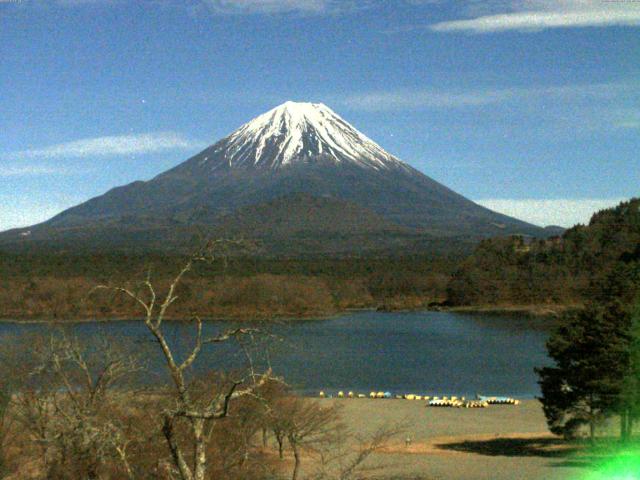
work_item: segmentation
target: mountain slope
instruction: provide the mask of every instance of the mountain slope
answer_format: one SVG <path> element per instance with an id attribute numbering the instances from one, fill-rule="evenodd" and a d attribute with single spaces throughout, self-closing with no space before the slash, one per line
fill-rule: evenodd
<path id="1" fill-rule="evenodd" d="M 170 232 L 189 231 L 196 227 L 221 232 L 233 216 L 246 214 L 246 208 L 259 205 L 262 227 L 252 233 L 256 235 L 272 235 L 287 219 L 287 210 L 281 199 L 301 199 L 295 195 L 301 193 L 317 199 L 331 199 L 364 209 L 378 220 L 365 222 L 353 221 L 354 209 L 332 208 L 333 223 L 343 225 L 343 231 L 356 235 L 371 232 L 370 226 L 363 229 L 364 224 L 390 225 L 416 233 L 439 237 L 462 236 L 476 238 L 508 234 L 544 236 L 543 229 L 481 207 L 416 170 L 387 152 L 324 105 L 287 102 L 244 125 L 230 135 L 181 164 L 147 182 L 137 182 L 117 188 L 66 211 L 41 225 L 31 228 L 29 237 L 20 236 L 21 230 L 0 235 L 0 245 L 13 242 L 44 241 L 48 238 L 86 238 L 87 229 L 95 232 L 105 229 L 122 232 L 160 229 L 166 231 L 168 245 L 184 242 L 184 237 Z M 311 214 L 305 222 L 311 231 L 326 232 L 327 217 L 320 221 Z M 300 223 L 299 212 L 289 220 Z"/>

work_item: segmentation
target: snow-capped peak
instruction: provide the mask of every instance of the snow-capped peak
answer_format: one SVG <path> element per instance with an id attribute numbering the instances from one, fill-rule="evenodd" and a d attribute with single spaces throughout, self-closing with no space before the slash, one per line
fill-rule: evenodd
<path id="1" fill-rule="evenodd" d="M 384 169 L 394 166 L 406 166 L 405 164 L 385 151 L 381 147 L 361 133 L 324 104 L 318 103 L 301 103 L 288 101 L 248 122 L 222 141 L 216 147 L 216 153 L 223 153 L 225 162 L 234 167 L 264 167 L 274 169 L 300 162 L 312 162 L 314 158 L 319 158 L 337 163 L 348 162 L 375 169 Z"/>

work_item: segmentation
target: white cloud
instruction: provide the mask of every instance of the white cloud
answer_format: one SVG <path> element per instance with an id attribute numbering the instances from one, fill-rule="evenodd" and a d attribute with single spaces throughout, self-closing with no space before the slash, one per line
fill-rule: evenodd
<path id="1" fill-rule="evenodd" d="M 520 88 L 486 89 L 473 89 L 466 91 L 450 91 L 431 89 L 384 91 L 362 93 L 349 96 L 341 100 L 344 105 L 353 109 L 369 111 L 382 111 L 429 108 L 456 108 L 480 106 L 516 100 L 532 101 L 553 99 L 558 101 L 582 99 L 605 99 L 610 100 L 620 96 L 627 95 L 638 96 L 639 84 L 632 82 L 612 82 L 610 83 L 540 87 Z"/>
<path id="2" fill-rule="evenodd" d="M 430 25 L 430 30 L 438 32 L 453 32 L 486 33 L 506 31 L 537 31 L 555 28 L 600 27 L 619 26 L 640 26 L 640 3 L 635 0 L 518 0 L 506 5 L 502 1 L 496 5 L 503 10 L 491 14 L 465 19 L 446 21 Z"/>
<path id="3" fill-rule="evenodd" d="M 382 91 L 357 94 L 348 97 L 342 102 L 347 106 L 354 109 L 369 111 L 402 110 L 416 108 L 432 108 L 478 106 L 499 102 L 513 95 L 510 91 L 461 92 L 457 93 L 433 90 L 402 90 L 398 91 Z"/>
<path id="4" fill-rule="evenodd" d="M 622 109 L 612 112 L 612 122 L 616 127 L 624 129 L 640 129 L 640 110 L 629 108 L 622 108 Z"/>
<path id="5" fill-rule="evenodd" d="M 153 153 L 169 150 L 190 150 L 204 147 L 203 143 L 190 140 L 174 132 L 150 133 L 90 138 L 38 148 L 0 154 L 0 158 L 7 160 L 77 158 L 96 157 L 119 156 Z"/>
<path id="6" fill-rule="evenodd" d="M 276 14 L 297 13 L 310 15 L 335 13 L 349 11 L 365 8 L 381 0 L 147 0 L 150 6 L 163 8 L 170 7 L 180 7 L 195 15 L 208 11 L 214 14 Z M 0 0 L 0 5 L 4 2 L 16 5 L 34 5 L 42 7 L 56 6 L 66 8 L 113 6 L 124 5 L 141 1 L 139 0 Z"/>
<path id="7" fill-rule="evenodd" d="M 626 121 L 621 121 L 616 124 L 617 127 L 627 129 L 640 129 L 640 120 L 624 120 Z"/>
<path id="8" fill-rule="evenodd" d="M 72 173 L 69 169 L 57 167 L 41 166 L 33 165 L 31 166 L 0 166 L 0 177 L 17 177 L 28 176 L 51 175 L 64 175 Z"/>
<path id="9" fill-rule="evenodd" d="M 85 5 L 108 5 L 116 3 L 119 0 L 56 0 L 56 3 L 61 6 L 69 7 L 73 7 Z"/>
<path id="10" fill-rule="evenodd" d="M 296 12 L 310 14 L 318 14 L 331 12 L 344 9 L 347 6 L 352 6 L 350 1 L 326 0 L 204 0 L 207 6 L 215 12 L 222 13 L 243 14 L 266 13 L 279 13 Z"/>
<path id="11" fill-rule="evenodd" d="M 578 223 L 587 224 L 594 213 L 600 210 L 612 207 L 627 199 L 621 198 L 602 199 L 592 198 L 588 199 L 551 199 L 547 200 L 533 199 L 488 199 L 476 200 L 477 203 L 490 209 L 540 226 L 557 225 L 565 227 L 570 227 Z"/>

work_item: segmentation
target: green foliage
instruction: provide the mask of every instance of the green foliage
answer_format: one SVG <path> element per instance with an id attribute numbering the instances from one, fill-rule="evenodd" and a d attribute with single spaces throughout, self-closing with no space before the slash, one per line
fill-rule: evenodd
<path id="1" fill-rule="evenodd" d="M 631 319 L 629 331 L 629 340 L 628 365 L 626 374 L 624 378 L 622 389 L 621 404 L 622 410 L 626 410 L 628 415 L 630 424 L 627 428 L 632 428 L 633 422 L 640 419 L 640 299 L 639 297 L 631 314 Z"/>
<path id="2" fill-rule="evenodd" d="M 455 305 L 536 304 L 584 304 L 595 295 L 608 295 L 620 293 L 614 282 L 608 277 L 614 269 L 634 269 L 640 258 L 640 199 L 633 199 L 614 208 L 595 213 L 588 226 L 579 225 L 568 230 L 560 237 L 542 240 L 519 237 L 497 238 L 483 241 L 471 256 L 462 262 L 452 276 L 447 289 L 448 300 Z M 630 272 L 622 272 L 621 278 L 627 278 Z M 631 301 L 627 296 L 624 301 Z"/>
<path id="3" fill-rule="evenodd" d="M 586 305 L 583 310 L 566 316 L 562 324 L 549 340 L 547 345 L 548 353 L 556 365 L 538 369 L 544 409 L 551 430 L 555 433 L 571 436 L 580 424 L 589 423 L 592 435 L 597 419 L 617 413 L 621 420 L 621 436 L 624 441 L 631 436 L 633 419 L 638 417 L 640 410 L 640 257 L 639 241 L 640 229 L 639 199 L 595 215 L 588 229 L 577 229 L 569 234 L 570 244 L 579 247 L 571 252 L 580 252 L 583 259 L 588 258 L 598 266 L 591 272 L 591 279 L 583 293 Z"/>
<path id="4" fill-rule="evenodd" d="M 628 326 L 625 317 L 597 305 L 593 305 L 583 311 L 567 314 L 562 324 L 550 338 L 547 344 L 547 350 L 555 365 L 538 369 L 542 394 L 541 399 L 551 432 L 571 437 L 581 424 L 590 424 L 592 433 L 597 422 L 603 417 L 615 411 L 618 406 L 618 400 L 622 392 L 623 382 L 627 369 L 629 354 Z"/>

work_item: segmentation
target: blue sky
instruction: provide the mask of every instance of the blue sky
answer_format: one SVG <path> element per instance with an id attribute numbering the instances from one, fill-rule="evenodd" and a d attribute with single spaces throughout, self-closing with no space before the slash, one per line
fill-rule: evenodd
<path id="1" fill-rule="evenodd" d="M 0 230 L 32 224 L 118 185 L 149 178 L 177 164 L 259 114 L 287 100 L 323 102 L 391 152 L 433 178 L 482 204 L 536 223 L 569 225 L 588 220 L 591 212 L 640 193 L 640 3 L 632 0 L 449 0 L 0 0 Z"/>

